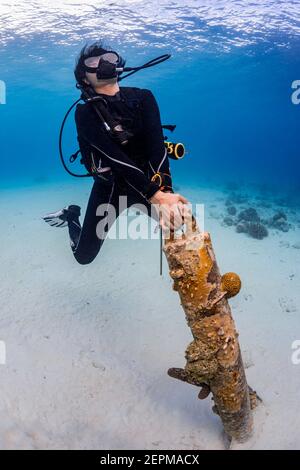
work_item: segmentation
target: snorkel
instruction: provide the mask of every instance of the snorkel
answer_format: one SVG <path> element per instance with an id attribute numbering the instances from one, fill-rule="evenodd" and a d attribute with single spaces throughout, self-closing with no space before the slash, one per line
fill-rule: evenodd
<path id="1" fill-rule="evenodd" d="M 97 79 L 100 80 L 106 80 L 118 77 L 119 81 L 129 76 L 138 71 L 158 64 L 170 58 L 172 56 L 169 54 L 165 54 L 154 59 L 146 63 L 141 66 L 135 67 L 125 67 L 126 62 L 117 52 L 113 51 L 107 51 L 103 50 L 103 54 L 95 57 L 90 57 L 84 60 L 84 68 L 86 72 L 92 73 L 96 73 Z M 119 76 L 125 72 L 131 72 L 126 75 L 122 77 Z"/>

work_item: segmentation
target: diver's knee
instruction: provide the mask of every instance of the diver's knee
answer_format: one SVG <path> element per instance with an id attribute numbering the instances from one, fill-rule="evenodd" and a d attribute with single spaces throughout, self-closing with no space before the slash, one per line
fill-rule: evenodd
<path id="1" fill-rule="evenodd" d="M 73 252 L 73 254 L 77 262 L 82 265 L 86 265 L 91 263 L 97 256 L 99 252 L 103 242 L 102 243 L 92 246 L 89 247 L 89 249 L 85 249 L 81 246 Z"/>
<path id="2" fill-rule="evenodd" d="M 86 265 L 90 264 L 94 260 L 96 256 L 77 256 L 75 253 L 74 255 L 75 259 L 78 263 L 82 265 Z"/>

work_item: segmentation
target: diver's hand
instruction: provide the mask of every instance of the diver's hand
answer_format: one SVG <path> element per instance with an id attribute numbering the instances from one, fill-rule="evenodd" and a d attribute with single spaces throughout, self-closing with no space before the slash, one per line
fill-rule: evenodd
<path id="1" fill-rule="evenodd" d="M 154 205 L 159 214 L 160 219 L 160 223 L 164 231 L 165 230 L 176 230 L 181 227 L 184 222 L 184 219 L 187 213 L 187 208 L 188 200 L 179 194 L 170 193 L 166 193 L 159 190 L 150 198 L 150 202 Z"/>

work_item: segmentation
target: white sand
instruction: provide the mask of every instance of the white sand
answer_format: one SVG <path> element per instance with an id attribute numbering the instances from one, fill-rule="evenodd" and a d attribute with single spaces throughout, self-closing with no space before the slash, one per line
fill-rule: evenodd
<path id="1" fill-rule="evenodd" d="M 7 363 L 0 366 L 0 447 L 6 449 L 16 448 L 115 449 L 224 449 L 221 421 L 211 410 L 211 400 L 197 400 L 197 388 L 167 377 L 167 368 L 184 366 L 184 351 L 191 337 L 165 265 L 163 278 L 159 276 L 159 242 L 154 240 L 120 241 L 107 240 L 98 258 L 89 266 L 81 266 L 74 261 L 68 243 L 67 229 L 52 229 L 39 218 L 48 211 L 57 209 L 71 202 L 86 205 L 90 183 L 74 181 L 69 184 L 46 185 L 33 188 L 2 191 L 0 212 L 1 222 L 1 294 L 0 339 L 6 343 Z M 286 233 L 271 231 L 268 238 L 258 241 L 236 233 L 233 228 L 223 227 L 218 220 L 208 215 L 223 213 L 224 193 L 182 190 L 193 202 L 206 202 L 206 229 L 210 230 L 221 271 L 237 271 L 243 280 L 243 290 L 231 303 L 238 329 L 250 385 L 258 391 L 265 403 L 255 412 L 255 433 L 253 439 L 241 447 L 257 449 L 300 449 L 300 417 L 299 413 L 300 367 L 291 363 L 291 343 L 300 337 L 299 309 L 300 250 L 290 246 L 300 240 L 299 228 Z"/>

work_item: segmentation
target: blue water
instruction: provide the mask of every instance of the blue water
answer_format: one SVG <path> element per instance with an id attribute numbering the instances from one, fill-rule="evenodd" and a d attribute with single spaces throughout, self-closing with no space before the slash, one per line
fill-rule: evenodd
<path id="1" fill-rule="evenodd" d="M 6 104 L 0 104 L 0 183 L 1 255 L 0 288 L 1 292 L 0 341 L 7 343 L 7 366 L 1 365 L 0 448 L 165 449 L 224 449 L 221 421 L 211 415 L 211 398 L 200 405 L 195 389 L 178 385 L 164 373 L 167 369 L 184 363 L 183 352 L 190 339 L 177 297 L 171 289 L 167 265 L 164 259 L 163 276 L 159 276 L 159 241 L 155 240 L 107 240 L 96 261 L 84 267 L 76 262 L 70 249 L 67 230 L 52 229 L 40 219 L 43 215 L 71 203 L 86 206 L 91 181 L 72 178 L 63 170 L 58 153 L 58 135 L 61 122 L 68 107 L 78 98 L 73 71 L 76 56 L 85 43 L 101 39 L 127 59 L 127 65 L 139 65 L 161 54 L 172 53 L 171 60 L 127 78 L 121 85 L 150 88 L 156 96 L 164 124 L 178 124 L 173 138 L 185 143 L 188 153 L 183 161 L 171 162 L 174 184 L 192 202 L 204 204 L 204 226 L 212 235 L 214 249 L 222 273 L 237 272 L 242 280 L 242 293 L 231 302 L 248 379 L 263 400 L 254 417 L 254 437 L 249 449 L 299 449 L 299 361 L 300 195 L 299 170 L 300 106 L 292 103 L 292 83 L 300 78 L 300 1 L 243 0 L 0 0 L 0 81 L 6 82 Z M 256 209 L 270 235 L 262 240 L 252 239 L 235 227 L 243 208 Z M 64 146 L 66 157 L 78 149 L 72 115 L 66 127 Z M 264 230 L 260 224 L 249 224 L 256 235 Z M 278 210 L 285 221 L 278 228 Z M 232 183 L 242 191 L 231 194 Z M 147 419 L 147 427 L 141 425 L 141 415 Z M 239 215 L 229 217 L 234 209 Z"/>
<path id="2" fill-rule="evenodd" d="M 121 85 L 151 88 L 159 103 L 163 122 L 178 124 L 172 139 L 185 142 L 188 152 L 184 161 L 171 163 L 175 182 L 193 185 L 207 184 L 211 186 L 233 181 L 242 184 L 271 184 L 276 191 L 285 191 L 296 196 L 300 193 L 299 174 L 299 131 L 300 107 L 291 102 L 292 82 L 300 78 L 300 1 L 159 1 L 122 1 L 100 2 L 69 0 L 51 1 L 44 0 L 17 2 L 8 0 L 0 9 L 0 79 L 6 83 L 7 93 L 5 105 L 0 105 L 0 134 L 1 168 L 0 177 L 2 186 L 31 186 L 45 181 L 70 180 L 59 162 L 57 142 L 59 128 L 66 109 L 78 96 L 73 77 L 73 68 L 76 55 L 85 42 L 102 39 L 126 58 L 128 65 L 138 65 L 163 53 L 171 53 L 172 57 L 169 61 L 124 80 Z M 67 155 L 76 150 L 76 133 L 72 117 L 67 125 L 64 146 Z"/>

